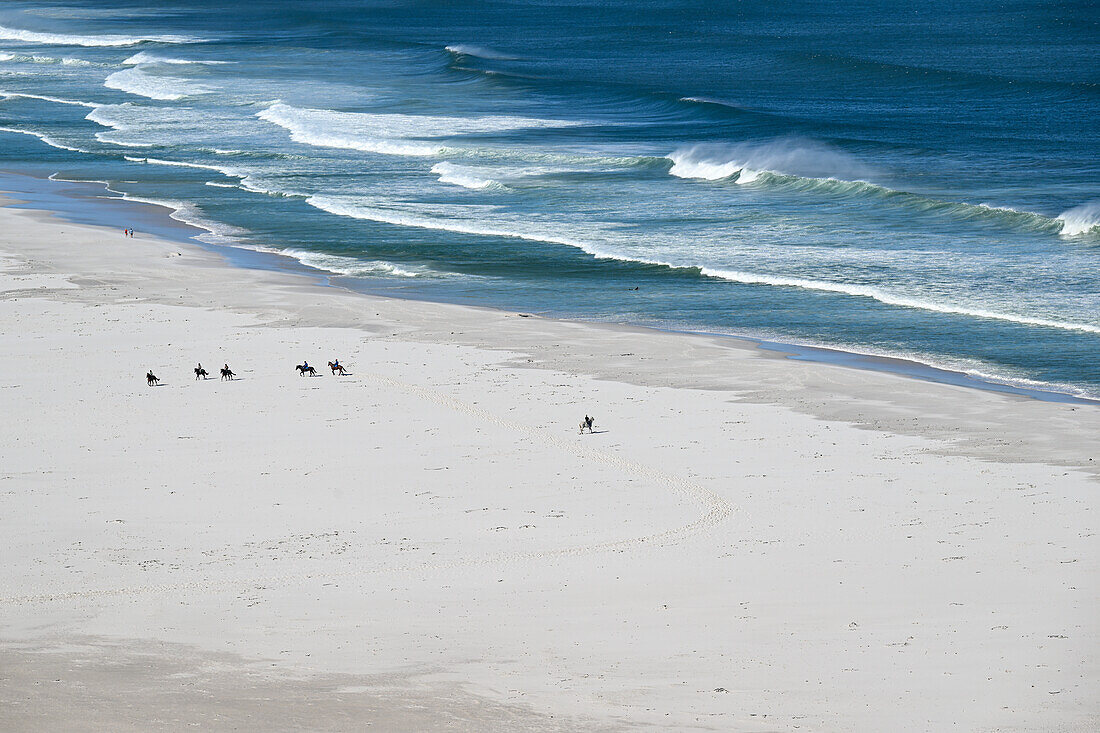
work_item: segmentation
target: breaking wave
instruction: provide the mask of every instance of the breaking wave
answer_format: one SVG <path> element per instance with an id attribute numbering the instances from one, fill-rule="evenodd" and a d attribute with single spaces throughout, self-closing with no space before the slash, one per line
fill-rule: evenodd
<path id="1" fill-rule="evenodd" d="M 222 166 L 169 160 L 149 157 L 123 156 L 125 160 L 133 162 L 175 167 L 183 167 L 204 170 L 214 171 L 231 178 L 243 178 L 246 174 L 235 169 Z"/>
<path id="2" fill-rule="evenodd" d="M 739 185 L 754 184 L 780 190 L 825 194 L 840 198 L 864 198 L 910 209 L 923 213 L 945 215 L 956 219 L 987 222 L 1030 231 L 1067 234 L 1067 225 L 1072 230 L 1084 224 L 1077 213 L 1069 225 L 1064 217 L 1077 209 L 1056 218 L 996 205 L 945 200 L 891 188 L 859 178 L 864 175 L 874 175 L 872 171 L 851 157 L 820 144 L 787 141 L 760 145 L 750 144 L 731 146 L 695 146 L 679 149 L 666 157 L 673 163 L 668 173 L 676 177 L 712 180 L 728 180 Z"/>
<path id="3" fill-rule="evenodd" d="M 446 51 L 456 56 L 471 56 L 481 58 L 488 60 L 515 60 L 516 57 L 484 47 L 470 44 L 453 44 L 445 47 Z"/>
<path id="4" fill-rule="evenodd" d="M 194 37 L 178 35 L 159 35 L 137 36 L 113 35 L 80 35 L 32 31 L 0 25 L 0 39 L 47 45 L 95 47 L 111 47 L 130 46 L 148 42 L 153 43 L 180 44 L 202 40 Z"/>
<path id="5" fill-rule="evenodd" d="M 173 101 L 189 96 L 207 93 L 211 90 L 181 78 L 146 74 L 139 66 L 110 74 L 103 83 L 105 87 L 156 100 Z"/>
<path id="6" fill-rule="evenodd" d="M 739 174 L 738 181 L 744 183 L 754 179 L 758 172 L 765 171 L 807 178 L 826 178 L 859 179 L 873 176 L 875 171 L 852 156 L 816 141 L 790 138 L 763 143 L 745 143 L 733 145 L 698 145 L 679 149 L 667 157 L 674 163 L 669 174 L 683 178 L 700 178 L 708 180 L 719 180 Z"/>
<path id="7" fill-rule="evenodd" d="M 502 189 L 507 188 L 504 184 L 491 178 L 484 177 L 477 168 L 457 165 L 447 162 L 441 162 L 432 167 L 431 172 L 439 176 L 439 182 L 446 183 L 474 190 L 495 189 Z"/>
<path id="8" fill-rule="evenodd" d="M 5 52 L 0 54 L 0 62 L 5 61 L 13 61 L 21 63 L 31 63 L 52 65 L 57 64 L 71 66 L 97 66 L 98 64 L 81 59 L 69 57 L 61 58 L 31 54 L 32 55 L 25 55 Z"/>
<path id="9" fill-rule="evenodd" d="M 47 135 L 39 132 L 17 128 L 5 127 L 0 127 L 0 132 L 4 132 L 27 135 L 35 137 L 45 144 L 58 149 L 85 154 L 91 154 L 91 151 L 62 143 Z"/>
<path id="10" fill-rule="evenodd" d="M 897 294 L 876 286 L 781 276 L 702 266 L 695 264 L 625 255 L 608 249 L 606 244 L 548 234 L 516 227 L 511 229 L 488 226 L 461 220 L 445 219 L 385 207 L 364 205 L 352 199 L 314 195 L 305 200 L 314 207 L 337 215 L 400 226 L 430 229 L 482 236 L 493 236 L 565 245 L 579 249 L 598 259 L 608 259 L 696 272 L 705 277 L 743 284 L 795 288 L 872 299 L 891 306 L 1010 322 L 1019 324 L 1100 334 L 1100 325 L 996 311 L 965 305 L 939 302 L 923 298 Z"/>
<path id="11" fill-rule="evenodd" d="M 121 64 L 130 66 L 146 64 L 189 65 L 222 65 L 232 63 L 227 61 L 203 60 L 193 60 L 169 57 L 163 57 L 142 51 L 125 59 Z"/>
<path id="12" fill-rule="evenodd" d="M 107 190 L 125 200 L 169 209 L 169 217 L 175 220 L 198 229 L 203 229 L 205 233 L 196 237 L 201 241 L 213 244 L 236 244 L 243 237 L 250 233 L 246 230 L 207 218 L 195 204 L 176 200 L 166 200 L 146 198 L 113 189 L 108 186 Z"/>
<path id="13" fill-rule="evenodd" d="M 1061 235 L 1068 237 L 1073 237 L 1100 232 L 1100 200 L 1095 200 L 1070 209 L 1059 215 L 1057 219 L 1061 224 Z"/>
<path id="14" fill-rule="evenodd" d="M 445 153 L 449 149 L 437 141 L 469 134 L 485 134 L 523 129 L 573 126 L 581 123 L 567 121 L 509 116 L 460 117 L 383 113 L 347 112 L 321 109 L 298 108 L 278 102 L 255 115 L 261 119 L 288 130 L 295 142 L 313 146 L 355 150 L 394 156 L 427 156 Z"/>
<path id="15" fill-rule="evenodd" d="M 429 276 L 437 273 L 427 268 L 401 265 L 379 260 L 361 260 L 356 258 L 297 249 L 287 249 L 279 250 L 271 249 L 267 251 L 295 258 L 306 266 L 343 276 L 384 276 L 406 278 Z"/>
<path id="16" fill-rule="evenodd" d="M 13 92 L 0 92 L 0 98 L 19 98 L 32 99 L 60 104 L 85 107 L 94 109 L 100 106 L 94 103 L 77 100 L 73 100 L 37 94 Z"/>

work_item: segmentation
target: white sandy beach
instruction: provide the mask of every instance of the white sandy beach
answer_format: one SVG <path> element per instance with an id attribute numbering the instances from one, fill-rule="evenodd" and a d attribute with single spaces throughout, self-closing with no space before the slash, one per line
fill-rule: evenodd
<path id="1" fill-rule="evenodd" d="M 278 730 L 1092 731 L 1100 728 L 1100 594 L 1097 527 L 1100 407 L 1037 400 L 780 357 L 736 340 L 558 321 L 489 310 L 371 297 L 318 286 L 309 277 L 232 268 L 199 247 L 65 222 L 41 212 L 3 208 L 0 213 L 0 550 L 0 731 Z M 293 365 L 337 358 L 351 374 L 299 377 Z M 596 434 L 577 434 L 585 413 L 595 416 Z M 216 378 L 224 362 L 240 377 L 231 383 Z M 215 378 L 194 381 L 197 361 Z M 163 384 L 146 386 L 147 369 Z"/>

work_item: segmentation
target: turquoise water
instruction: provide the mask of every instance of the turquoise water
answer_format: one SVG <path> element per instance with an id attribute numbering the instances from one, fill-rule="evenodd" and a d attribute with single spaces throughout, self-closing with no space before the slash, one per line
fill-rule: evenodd
<path id="1" fill-rule="evenodd" d="M 217 245 L 277 251 L 337 276 L 335 281 L 373 292 L 496 306 L 570 317 L 731 334 L 915 360 L 1010 384 L 1100 397 L 1100 194 L 1097 17 L 1090 5 L 868 2 L 838 6 L 700 3 L 390 2 L 157 2 L 8 2 L 0 7 L 0 167 L 72 180 L 101 181 L 128 198 L 165 203 Z"/>

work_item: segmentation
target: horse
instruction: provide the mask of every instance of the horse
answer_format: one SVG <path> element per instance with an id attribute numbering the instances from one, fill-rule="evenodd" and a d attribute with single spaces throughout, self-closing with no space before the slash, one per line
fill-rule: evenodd
<path id="1" fill-rule="evenodd" d="M 295 367 L 299 372 L 300 376 L 303 376 L 307 374 L 312 377 L 317 375 L 315 368 L 304 363 Z"/>
<path id="2" fill-rule="evenodd" d="M 147 378 L 147 385 L 152 386 L 158 385 L 160 380 L 150 371 L 146 374 Z"/>
<path id="3" fill-rule="evenodd" d="M 337 362 L 333 362 L 329 361 L 328 365 L 331 370 L 333 375 L 335 375 L 338 373 L 341 375 L 345 375 L 346 371 L 344 367 Z"/>
<path id="4" fill-rule="evenodd" d="M 584 420 L 579 425 L 581 435 L 587 429 L 591 435 L 592 431 L 593 433 L 594 419 L 586 415 Z"/>
<path id="5" fill-rule="evenodd" d="M 194 369 L 196 381 L 201 378 L 203 380 L 207 379 L 208 375 L 205 369 L 200 364 Z"/>
<path id="6" fill-rule="evenodd" d="M 231 381 L 235 377 L 235 373 L 226 364 L 220 371 L 222 380 L 227 380 Z"/>

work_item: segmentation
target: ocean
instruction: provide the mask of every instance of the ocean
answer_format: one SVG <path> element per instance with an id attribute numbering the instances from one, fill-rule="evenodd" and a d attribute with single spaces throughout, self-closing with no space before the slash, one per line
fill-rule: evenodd
<path id="1" fill-rule="evenodd" d="M 0 8 L 0 169 L 104 185 L 115 196 L 167 205 L 210 246 L 276 253 L 327 274 L 331 283 L 384 295 L 490 306 L 567 318 L 738 336 L 919 362 L 994 383 L 1100 399 L 1100 14 L 1087 2 L 742 2 L 446 2 L 134 0 L 6 1 Z"/>

